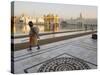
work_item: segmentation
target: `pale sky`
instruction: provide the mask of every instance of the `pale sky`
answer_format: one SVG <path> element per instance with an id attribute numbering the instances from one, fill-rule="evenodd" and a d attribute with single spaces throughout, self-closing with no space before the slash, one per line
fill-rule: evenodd
<path id="1" fill-rule="evenodd" d="M 24 13 L 25 14 L 29 16 L 33 16 L 37 17 L 42 16 L 45 14 L 49 14 L 49 13 L 53 14 L 57 14 L 59 17 L 68 19 L 72 17 L 72 18 L 76 18 L 80 16 L 79 15 L 81 12 L 84 18 L 97 18 L 97 7 L 96 6 L 92 6 L 80 5 L 75 5 L 65 4 L 61 4 L 47 3 L 43 3 L 29 2 L 19 1 L 15 1 L 14 4 L 14 15 L 17 16 L 18 16 Z"/>

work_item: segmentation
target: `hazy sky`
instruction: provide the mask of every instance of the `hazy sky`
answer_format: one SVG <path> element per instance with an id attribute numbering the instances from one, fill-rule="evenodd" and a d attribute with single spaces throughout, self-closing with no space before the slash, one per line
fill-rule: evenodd
<path id="1" fill-rule="evenodd" d="M 50 14 L 48 13 L 55 14 L 56 14 L 62 18 L 66 18 L 67 19 L 72 17 L 73 18 L 77 18 L 79 16 L 80 12 L 81 12 L 84 18 L 97 18 L 97 7 L 96 6 L 92 6 L 78 5 L 63 4 L 46 3 L 42 3 L 30 2 L 29 2 L 18 1 L 14 2 L 14 12 L 15 16 L 18 16 L 24 13 L 25 14 L 30 16 L 34 16 L 38 17 L 39 16 L 43 16 L 45 14 Z"/>

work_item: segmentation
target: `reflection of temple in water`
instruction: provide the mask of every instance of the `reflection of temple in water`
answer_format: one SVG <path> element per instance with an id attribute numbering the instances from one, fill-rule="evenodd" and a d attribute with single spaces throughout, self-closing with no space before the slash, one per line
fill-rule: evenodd
<path id="1" fill-rule="evenodd" d="M 17 16 L 11 17 L 11 21 L 12 25 L 11 24 L 12 28 L 12 32 L 17 33 L 25 33 L 29 32 L 30 29 L 28 25 L 28 22 L 31 21 L 35 24 L 34 25 L 38 27 L 40 31 L 40 32 L 51 31 L 58 31 L 59 27 L 59 18 L 56 14 L 56 16 L 51 14 L 45 15 L 42 17 L 37 18 L 29 16 L 25 16 L 24 14 L 22 15 L 18 17 L 19 16 L 15 17 Z"/>

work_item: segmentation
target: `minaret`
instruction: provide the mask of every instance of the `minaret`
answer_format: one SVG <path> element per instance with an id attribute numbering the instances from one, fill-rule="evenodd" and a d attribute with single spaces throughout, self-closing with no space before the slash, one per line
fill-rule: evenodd
<path id="1" fill-rule="evenodd" d="M 80 15 L 79 19 L 83 29 L 84 29 L 83 19 L 82 14 L 81 12 Z"/>
<path id="2" fill-rule="evenodd" d="M 82 13 L 80 13 L 80 20 L 82 20 Z"/>

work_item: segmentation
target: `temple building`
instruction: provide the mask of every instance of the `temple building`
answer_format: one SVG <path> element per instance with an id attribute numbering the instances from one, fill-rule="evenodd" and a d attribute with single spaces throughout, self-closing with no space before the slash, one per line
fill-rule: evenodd
<path id="1" fill-rule="evenodd" d="M 48 15 L 44 15 L 44 21 L 45 31 L 58 31 L 59 29 L 59 17 L 57 15 L 49 14 Z"/>
<path id="2" fill-rule="evenodd" d="M 93 18 L 95 19 L 91 18 L 84 18 L 84 17 L 81 12 L 80 15 L 76 18 L 73 19 L 72 17 L 69 19 L 63 20 L 60 22 L 61 28 L 62 29 L 67 29 L 65 30 L 70 29 L 78 29 L 85 30 L 86 26 L 88 30 L 91 30 L 91 27 L 93 27 L 96 31 L 97 27 L 97 19 Z"/>
<path id="3" fill-rule="evenodd" d="M 40 32 L 53 31 L 58 31 L 59 29 L 59 17 L 56 15 L 50 14 L 38 17 L 27 16 L 23 14 L 21 16 L 13 17 L 11 17 L 12 25 L 12 32 L 17 33 L 28 33 L 30 29 L 28 23 L 30 21 L 31 21 L 35 24 L 34 25 L 38 27 Z"/>

